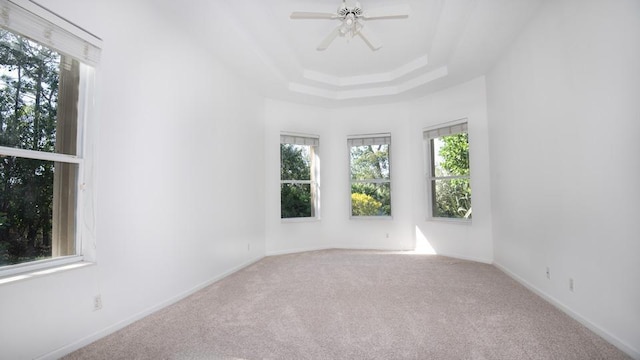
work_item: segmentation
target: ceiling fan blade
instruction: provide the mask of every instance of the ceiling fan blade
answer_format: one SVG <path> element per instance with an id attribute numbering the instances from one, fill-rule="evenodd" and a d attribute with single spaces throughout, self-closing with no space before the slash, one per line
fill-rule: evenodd
<path id="1" fill-rule="evenodd" d="M 338 18 L 338 15 L 334 13 L 312 12 L 293 12 L 290 16 L 291 19 L 334 19 Z"/>
<path id="2" fill-rule="evenodd" d="M 341 26 L 338 26 L 323 40 L 317 48 L 318 51 L 323 51 L 327 49 L 328 47 L 335 39 L 339 34 Z"/>
<path id="3" fill-rule="evenodd" d="M 376 51 L 382 47 L 382 44 L 373 36 L 367 31 L 363 27 L 358 33 L 358 34 L 371 49 L 372 51 Z"/>
<path id="4" fill-rule="evenodd" d="M 407 6 L 394 6 L 390 7 L 385 7 L 366 10 L 362 16 L 362 18 L 366 20 L 379 19 L 397 19 L 406 18 L 409 16 L 410 8 Z"/>

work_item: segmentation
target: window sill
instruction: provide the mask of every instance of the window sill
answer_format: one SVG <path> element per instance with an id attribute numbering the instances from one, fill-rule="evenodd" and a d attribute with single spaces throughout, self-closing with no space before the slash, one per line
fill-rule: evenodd
<path id="1" fill-rule="evenodd" d="M 321 219 L 318 217 L 309 217 L 305 218 L 281 218 L 281 223 L 303 223 L 316 222 L 320 222 Z"/>
<path id="2" fill-rule="evenodd" d="M 92 265 L 95 263 L 84 261 L 82 256 L 73 256 L 64 259 L 48 260 L 34 264 L 17 265 L 4 270 L 0 271 L 0 285 L 12 283 L 29 279 L 37 278 L 51 274 L 57 273 Z M 64 260 L 62 262 L 58 260 Z"/>
<path id="3" fill-rule="evenodd" d="M 465 225 L 469 226 L 472 225 L 472 219 L 465 219 L 445 218 L 426 218 L 426 220 L 424 221 L 430 222 L 434 222 L 452 224 L 461 225 Z"/>
<path id="4" fill-rule="evenodd" d="M 393 220 L 393 217 L 391 216 L 350 216 L 350 220 L 386 220 L 388 221 Z"/>

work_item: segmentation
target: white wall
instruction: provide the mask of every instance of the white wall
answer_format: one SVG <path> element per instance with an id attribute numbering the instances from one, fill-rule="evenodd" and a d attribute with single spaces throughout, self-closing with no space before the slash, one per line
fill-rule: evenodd
<path id="1" fill-rule="evenodd" d="M 327 125 L 331 113 L 327 109 L 283 102 L 269 99 L 265 99 L 265 145 L 264 150 L 266 179 L 265 186 L 265 208 L 266 250 L 267 254 L 285 253 L 328 248 L 332 246 L 331 241 L 325 234 L 325 229 L 322 222 L 317 220 L 281 224 L 280 217 L 280 157 L 279 144 L 281 131 L 313 135 L 320 136 L 320 162 L 321 174 L 320 183 L 322 218 L 330 212 L 324 209 L 325 205 L 324 196 L 333 190 L 325 179 L 324 172 L 331 172 L 332 165 L 328 158 L 330 147 L 324 140 L 330 138 L 329 129 Z"/>
<path id="2" fill-rule="evenodd" d="M 238 267 L 264 255 L 264 125 L 264 101 L 216 62 L 215 54 L 183 32 L 180 26 L 167 21 L 169 14 L 160 13 L 152 1 L 108 1 L 42 0 L 43 5 L 103 38 L 104 48 L 96 82 L 97 111 L 89 126 L 96 136 L 95 178 L 89 180 L 89 188 L 95 188 L 97 265 L 29 280 L 0 285 L 0 359 L 29 359 L 41 356 L 56 357 L 123 325 Z M 92 312 L 93 295 L 102 294 L 103 310 Z"/>
<path id="3" fill-rule="evenodd" d="M 386 105 L 333 109 L 327 109 L 267 100 L 265 119 L 266 123 L 265 153 L 267 170 L 266 231 L 267 254 L 326 248 L 357 248 L 406 250 L 415 248 L 416 233 L 425 238 L 437 253 L 491 262 L 492 258 L 488 149 L 484 78 L 470 82 L 416 101 Z M 422 133 L 425 127 L 439 124 L 467 117 L 469 122 L 474 200 L 474 219 L 471 225 L 426 221 L 423 144 Z M 349 135 L 388 132 L 392 134 L 391 166 L 392 186 L 392 220 L 349 220 L 349 164 L 346 140 Z M 288 223 L 280 221 L 279 176 L 279 159 L 278 144 L 280 131 L 306 133 L 320 135 L 322 221 Z"/>
<path id="4" fill-rule="evenodd" d="M 495 260 L 497 264 L 562 307 L 636 358 L 640 358 L 640 224 L 638 220 L 640 197 L 640 141 L 640 1 L 558 0 L 546 2 L 524 32 L 487 77 Z M 569 291 L 569 277 L 575 280 L 575 292 Z M 550 281 L 544 275 L 547 265 L 550 269 Z"/>
<path id="5" fill-rule="evenodd" d="M 490 194 L 490 169 L 485 88 L 485 78 L 480 78 L 468 83 L 440 92 L 414 104 L 412 109 L 413 117 L 411 162 L 412 172 L 414 228 L 418 241 L 422 239 L 439 254 L 489 263 L 493 262 L 492 224 Z M 463 118 L 468 119 L 473 216 L 472 224 L 453 223 L 433 220 L 427 221 L 423 157 L 422 129 L 442 123 Z"/>

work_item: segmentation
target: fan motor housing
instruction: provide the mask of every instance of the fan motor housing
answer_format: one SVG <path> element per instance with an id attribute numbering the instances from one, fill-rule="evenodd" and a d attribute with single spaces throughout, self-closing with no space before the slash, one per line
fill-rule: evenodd
<path id="1" fill-rule="evenodd" d="M 345 18 L 346 17 L 350 14 L 352 14 L 357 18 L 361 16 L 362 16 L 363 12 L 362 8 L 360 7 L 359 3 L 355 3 L 357 4 L 353 8 L 349 8 L 344 5 L 338 9 L 338 14 L 341 18 Z"/>

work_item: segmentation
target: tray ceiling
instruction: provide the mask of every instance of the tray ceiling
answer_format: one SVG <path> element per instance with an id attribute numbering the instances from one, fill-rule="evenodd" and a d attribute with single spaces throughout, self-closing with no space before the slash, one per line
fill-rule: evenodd
<path id="1" fill-rule="evenodd" d="M 163 2 L 159 7 L 172 17 L 180 21 L 206 46 L 219 55 L 220 60 L 246 79 L 266 96 L 278 99 L 327 106 L 353 105 L 397 101 L 421 96 L 470 80 L 487 72 L 499 56 L 512 42 L 534 13 L 542 0 L 360 0 L 363 10 L 391 6 L 407 6 L 410 16 L 405 19 L 383 19 L 366 21 L 365 26 L 383 45 L 381 49 L 373 51 L 358 37 L 351 39 L 338 37 L 326 51 L 316 51 L 318 44 L 339 24 L 338 20 L 313 19 L 295 20 L 288 18 L 292 11 L 336 12 L 340 0 L 283 0 L 253 1 L 221 0 L 216 1 L 192 0 L 187 7 L 184 2 Z"/>

